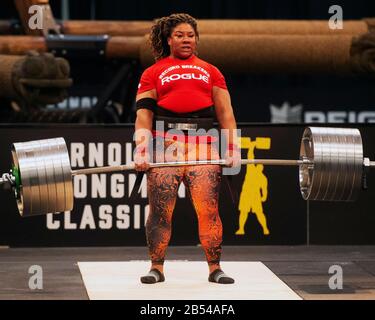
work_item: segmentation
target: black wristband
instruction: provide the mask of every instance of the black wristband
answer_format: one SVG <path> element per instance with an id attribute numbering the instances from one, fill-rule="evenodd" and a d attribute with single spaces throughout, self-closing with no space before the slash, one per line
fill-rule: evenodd
<path id="1" fill-rule="evenodd" d="M 151 98 L 142 98 L 136 102 L 136 108 L 137 112 L 139 109 L 147 109 L 153 111 L 151 112 L 155 112 L 155 111 L 157 104 L 155 99 Z"/>

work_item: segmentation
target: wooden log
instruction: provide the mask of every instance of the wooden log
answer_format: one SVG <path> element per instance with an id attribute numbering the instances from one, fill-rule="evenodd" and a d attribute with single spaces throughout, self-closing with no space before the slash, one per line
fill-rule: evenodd
<path id="1" fill-rule="evenodd" d="M 337 74 L 347 74 L 351 72 L 350 51 L 352 40 L 352 36 L 348 35 L 341 36 L 317 35 L 307 37 L 299 35 L 202 35 L 199 44 L 198 49 L 199 57 L 215 65 L 225 72 L 234 73 L 267 74 L 285 73 L 308 74 L 318 73 Z M 146 41 L 143 41 L 140 52 L 140 56 L 141 64 L 145 67 L 151 65 L 154 61 Z"/>
<path id="2" fill-rule="evenodd" d="M 327 20 L 198 20 L 198 30 L 200 34 L 218 34 L 255 35 L 259 34 L 264 35 L 325 35 L 344 35 L 346 34 L 351 35 L 360 34 L 368 32 L 368 25 L 366 21 L 362 20 L 352 20 L 344 21 L 344 29 L 330 29 Z M 74 20 L 62 21 L 62 29 L 64 34 L 89 34 L 93 35 L 102 34 L 106 34 L 114 36 L 141 36 L 146 34 L 150 31 L 153 21 L 94 21 Z"/>
<path id="3" fill-rule="evenodd" d="M 374 32 L 375 30 L 375 18 L 364 18 L 363 20 L 365 21 L 367 25 L 370 32 Z"/>
<path id="4" fill-rule="evenodd" d="M 46 41 L 44 37 L 26 36 L 0 36 L 0 54 L 5 54 L 22 55 L 27 53 L 28 51 L 33 50 L 40 52 L 47 52 L 48 49 Z M 140 46 L 144 39 L 143 37 L 126 37 L 120 36 L 118 37 L 111 37 L 107 43 L 106 52 L 106 56 L 109 58 L 120 58 L 139 59 L 139 52 Z"/>
<path id="5" fill-rule="evenodd" d="M 139 36 L 135 37 L 116 36 L 109 38 L 106 49 L 106 53 L 107 57 L 114 58 L 124 58 L 124 57 L 132 59 L 139 59 L 140 54 L 139 53 L 140 48 L 143 41 L 148 41 L 143 37 Z"/>
<path id="6" fill-rule="evenodd" d="M 225 34 L 248 35 L 343 35 L 347 34 L 349 35 L 360 34 L 368 32 L 368 27 L 365 21 L 359 20 L 349 20 L 344 22 L 344 29 L 330 29 L 327 20 L 198 20 L 198 28 L 202 34 Z"/>
<path id="7" fill-rule="evenodd" d="M 274 74 L 281 73 L 312 74 L 316 73 L 331 74 L 348 74 L 354 71 L 359 72 L 371 73 L 375 72 L 375 58 L 372 53 L 375 47 L 375 37 L 370 33 L 354 37 L 350 35 L 335 36 L 331 35 L 312 35 L 307 37 L 303 35 L 202 35 L 198 47 L 199 56 L 217 66 L 225 72 L 232 73 Z M 154 61 L 149 44 L 148 36 L 140 37 L 133 37 L 115 36 L 109 38 L 106 47 L 106 58 L 115 58 L 139 59 L 143 67 L 149 67 Z M 22 54 L 31 49 L 43 52 L 48 48 L 43 37 L 21 36 L 0 36 L 0 54 Z M 356 50 L 352 50 L 353 42 L 356 42 Z M 354 54 L 356 62 L 352 63 Z"/>
<path id="8" fill-rule="evenodd" d="M 47 52 L 47 47 L 45 39 L 43 37 L 25 36 L 0 36 L 0 54 L 4 54 L 21 55 L 25 54 L 31 50 L 35 50 L 39 52 Z"/>
<path id="9" fill-rule="evenodd" d="M 152 21 L 103 21 L 97 20 L 93 21 L 75 20 L 69 20 L 65 21 L 62 21 L 62 33 L 66 34 L 79 35 L 94 35 L 107 34 L 113 36 L 142 36 L 149 33 L 152 25 Z"/>
<path id="10" fill-rule="evenodd" d="M 344 29 L 330 29 L 326 20 L 203 20 L 198 20 L 198 27 L 200 34 L 239 34 L 237 35 L 253 34 L 286 35 L 290 34 L 321 35 L 327 34 L 336 35 L 353 35 L 362 34 L 375 29 L 375 19 L 371 18 L 360 20 L 352 20 L 344 21 Z M 113 36 L 142 36 L 149 33 L 153 22 L 151 21 L 104 21 L 98 20 L 94 21 L 78 20 L 61 21 L 62 33 L 74 35 L 94 35 L 107 34 Z M 2 20 L 0 23 L 0 34 L 11 33 L 11 26 L 9 21 Z M 28 34 L 41 35 L 39 31 L 31 32 Z"/>

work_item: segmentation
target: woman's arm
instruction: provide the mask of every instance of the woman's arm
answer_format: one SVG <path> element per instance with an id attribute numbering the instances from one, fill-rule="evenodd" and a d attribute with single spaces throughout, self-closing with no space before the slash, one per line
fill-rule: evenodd
<path id="1" fill-rule="evenodd" d="M 135 142 L 137 147 L 136 152 L 134 159 L 135 160 L 136 170 L 141 171 L 147 170 L 149 167 L 149 153 L 147 149 L 152 135 L 153 112 L 146 108 L 139 108 L 136 113 L 135 128 Z M 138 102 L 142 99 L 146 98 L 150 98 L 156 100 L 157 96 L 156 94 L 156 90 L 150 90 L 137 95 L 136 100 Z M 145 146 L 142 148 L 138 147 Z"/>
<path id="2" fill-rule="evenodd" d="M 138 109 L 136 114 L 135 129 L 137 132 L 137 129 L 147 129 L 151 131 L 152 127 L 153 113 L 151 110 L 144 108 L 140 108 L 142 109 Z M 156 100 L 157 99 L 156 90 L 151 90 L 138 94 L 136 97 L 136 102 L 137 102 L 142 99 L 146 98 L 150 98 Z"/>
<path id="3" fill-rule="evenodd" d="M 226 155 L 228 161 L 228 165 L 233 166 L 239 165 L 240 158 L 240 154 L 238 144 L 237 128 L 236 121 L 234 115 L 229 92 L 227 90 L 214 86 L 213 89 L 213 100 L 214 102 L 216 115 L 221 129 L 228 129 L 224 131 L 224 132 L 228 145 L 228 149 Z"/>
<path id="4" fill-rule="evenodd" d="M 234 115 L 229 92 L 227 90 L 214 86 L 213 89 L 213 100 L 214 102 L 216 115 L 220 125 L 220 129 L 229 129 L 228 143 L 237 145 L 237 137 L 236 128 L 237 130 L 236 121 Z"/>

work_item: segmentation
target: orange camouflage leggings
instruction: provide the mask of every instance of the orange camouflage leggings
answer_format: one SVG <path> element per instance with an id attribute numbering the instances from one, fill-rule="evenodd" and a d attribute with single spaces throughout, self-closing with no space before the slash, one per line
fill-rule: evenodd
<path id="1" fill-rule="evenodd" d="M 149 200 L 150 210 L 146 226 L 146 234 L 150 257 L 153 264 L 163 264 L 166 252 L 171 236 L 171 225 L 178 189 L 181 182 L 185 184 L 196 212 L 198 219 L 200 241 L 205 253 L 208 264 L 218 264 L 221 256 L 222 230 L 222 225 L 218 210 L 219 191 L 221 179 L 221 167 L 218 165 L 197 165 L 195 166 L 188 166 L 153 168 L 148 170 L 147 175 L 148 194 Z M 191 160 L 187 155 L 195 150 L 197 159 L 201 160 L 218 159 L 219 155 L 215 148 L 208 144 L 203 148 L 207 151 L 198 150 L 198 144 L 179 142 L 181 149 L 179 150 L 178 161 Z M 153 159 L 159 162 L 166 161 L 156 154 Z M 172 142 L 166 141 L 165 146 L 169 146 Z"/>

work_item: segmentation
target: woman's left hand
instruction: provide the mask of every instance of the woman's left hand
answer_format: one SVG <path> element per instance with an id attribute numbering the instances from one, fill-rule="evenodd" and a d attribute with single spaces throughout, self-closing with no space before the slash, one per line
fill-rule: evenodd
<path id="1" fill-rule="evenodd" d="M 232 150 L 227 150 L 225 155 L 226 165 L 226 166 L 231 167 L 236 167 L 241 165 L 241 154 L 240 149 L 236 148 Z"/>

